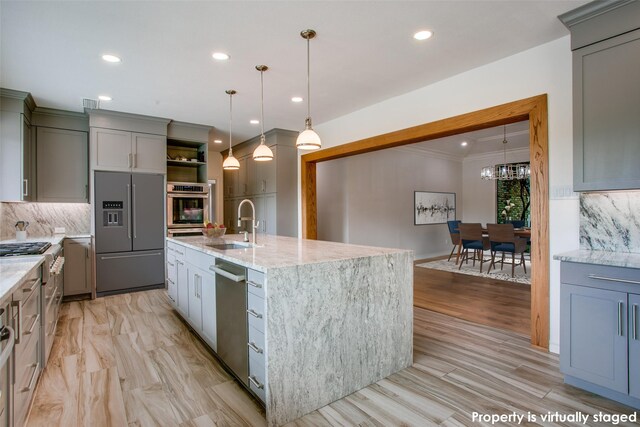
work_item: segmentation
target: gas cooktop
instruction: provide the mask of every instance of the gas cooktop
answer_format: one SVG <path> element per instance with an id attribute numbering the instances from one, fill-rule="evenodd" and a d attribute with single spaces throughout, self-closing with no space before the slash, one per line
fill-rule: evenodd
<path id="1" fill-rule="evenodd" d="M 8 256 L 29 255 L 36 255 L 44 253 L 52 244 L 49 242 L 22 242 L 18 243 L 8 243 L 0 244 L 0 257 Z"/>

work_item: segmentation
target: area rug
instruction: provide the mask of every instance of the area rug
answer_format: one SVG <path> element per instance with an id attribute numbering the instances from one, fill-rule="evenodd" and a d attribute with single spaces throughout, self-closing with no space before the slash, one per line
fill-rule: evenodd
<path id="1" fill-rule="evenodd" d="M 529 285 L 531 285 L 531 263 L 527 260 L 525 261 L 527 272 L 525 275 L 522 266 L 516 266 L 515 271 L 515 277 L 511 278 L 511 264 L 504 263 L 504 269 L 500 271 L 500 264 L 496 263 L 497 268 L 492 268 L 490 273 L 485 273 L 490 263 L 486 261 L 483 266 L 483 272 L 480 274 L 478 261 L 474 267 L 471 260 L 468 264 L 463 264 L 462 268 L 459 270 L 454 258 L 450 262 L 445 259 L 415 265 L 418 267 L 433 269 L 482 277 L 494 279 Z"/>

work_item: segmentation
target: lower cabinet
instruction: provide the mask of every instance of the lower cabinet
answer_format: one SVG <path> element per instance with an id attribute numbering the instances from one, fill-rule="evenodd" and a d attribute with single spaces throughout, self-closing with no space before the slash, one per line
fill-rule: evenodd
<path id="1" fill-rule="evenodd" d="M 202 319 L 202 337 L 214 351 L 217 351 L 216 314 L 216 289 L 215 274 L 206 271 L 202 271 L 201 287 Z"/>
<path id="2" fill-rule="evenodd" d="M 66 238 L 64 241 L 65 265 L 64 282 L 64 296 L 73 295 L 86 294 L 91 292 L 91 270 L 92 266 L 91 259 L 91 243 L 90 238 L 76 238 L 70 239 Z"/>
<path id="3" fill-rule="evenodd" d="M 191 264 L 187 264 L 187 273 L 188 277 L 187 281 L 188 293 L 188 318 L 189 322 L 196 331 L 202 331 L 202 301 L 201 297 L 202 277 L 199 268 L 198 268 Z"/>
<path id="4" fill-rule="evenodd" d="M 639 326 L 640 294 L 640 270 L 633 269 L 563 262 L 561 272 L 561 343 L 560 366 L 566 382 L 640 409 L 640 333 Z"/>
<path id="5" fill-rule="evenodd" d="M 179 312 L 186 318 L 188 317 L 189 307 L 188 275 L 186 265 L 184 261 L 184 258 L 176 257 L 176 272 L 177 303 L 176 307 Z"/>
<path id="6" fill-rule="evenodd" d="M 177 276 L 176 261 L 175 252 L 172 246 L 170 250 L 168 245 L 167 250 L 166 260 L 167 266 L 167 272 L 166 276 L 167 284 L 167 292 L 168 296 L 174 305 L 176 304 L 177 300 Z"/>
<path id="7" fill-rule="evenodd" d="M 248 336 L 249 360 L 249 386 L 252 392 L 265 403 L 266 376 L 265 375 L 265 346 L 266 306 L 264 296 L 264 274 L 254 270 L 248 269 L 247 274 L 247 308 Z"/>

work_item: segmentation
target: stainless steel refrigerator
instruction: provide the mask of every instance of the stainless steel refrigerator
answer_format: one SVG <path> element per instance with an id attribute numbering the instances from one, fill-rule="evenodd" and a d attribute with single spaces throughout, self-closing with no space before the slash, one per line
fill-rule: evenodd
<path id="1" fill-rule="evenodd" d="M 164 175 L 110 172 L 95 172 L 95 236 L 96 258 L 96 287 L 98 296 L 125 292 L 163 287 L 165 280 L 164 255 Z"/>

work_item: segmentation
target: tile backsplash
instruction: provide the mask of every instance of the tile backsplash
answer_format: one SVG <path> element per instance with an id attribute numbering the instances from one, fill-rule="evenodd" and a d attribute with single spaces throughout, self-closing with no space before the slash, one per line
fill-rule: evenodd
<path id="1" fill-rule="evenodd" d="M 640 191 L 625 191 L 623 192 L 584 193 L 580 195 L 580 249 L 600 250 L 622 252 L 640 253 Z"/>
<path id="2" fill-rule="evenodd" d="M 1 202 L 0 207 L 0 240 L 11 239 L 15 238 L 15 223 L 20 220 L 31 223 L 27 229 L 28 237 L 48 236 L 54 234 L 54 227 L 65 227 L 67 235 L 88 234 L 90 230 L 90 224 L 91 208 L 89 204 L 73 203 L 33 203 Z"/>

